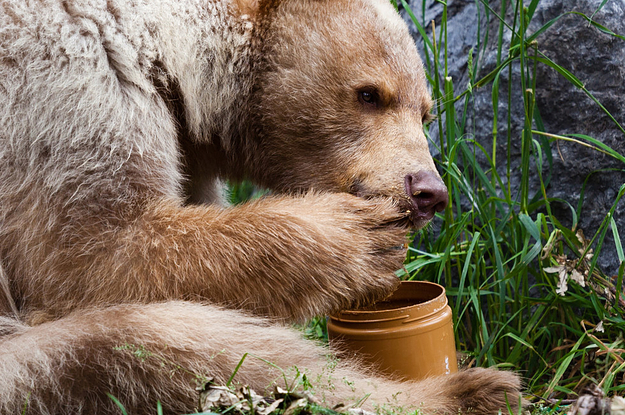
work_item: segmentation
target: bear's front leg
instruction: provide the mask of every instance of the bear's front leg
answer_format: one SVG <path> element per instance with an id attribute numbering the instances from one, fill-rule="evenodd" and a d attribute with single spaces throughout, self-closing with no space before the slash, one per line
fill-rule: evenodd
<path id="1" fill-rule="evenodd" d="M 73 243 L 52 252 L 53 257 L 46 258 L 46 264 L 56 264 L 46 272 L 64 273 L 64 285 L 52 285 L 38 291 L 46 294 L 44 307 L 56 314 L 62 314 L 71 308 L 136 301 L 142 302 L 177 299 L 198 299 L 248 310 L 256 314 L 299 320 L 319 314 L 368 303 L 389 294 L 399 282 L 393 271 L 400 268 L 405 255 L 404 249 L 406 229 L 394 224 L 400 216 L 392 201 L 386 199 L 366 200 L 346 194 L 309 194 L 296 197 L 273 197 L 230 208 L 207 206 L 185 207 L 175 202 L 163 200 L 149 203 L 143 212 L 127 226 L 114 232 L 100 233 L 92 228 L 87 234 L 89 239 L 74 238 Z"/>

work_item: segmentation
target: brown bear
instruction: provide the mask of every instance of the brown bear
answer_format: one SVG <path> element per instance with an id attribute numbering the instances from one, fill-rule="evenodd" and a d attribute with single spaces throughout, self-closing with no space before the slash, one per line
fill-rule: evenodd
<path id="1" fill-rule="evenodd" d="M 365 408 L 396 405 L 429 413 L 493 414 L 519 405 L 519 381 L 516 375 L 480 368 L 421 382 L 399 382 L 374 376 L 350 360 L 327 365 L 327 351 L 283 324 L 371 302 L 389 295 L 398 283 L 393 271 L 401 267 L 408 227 L 419 229 L 447 204 L 447 192 L 435 169 L 422 128 L 432 106 L 416 48 L 397 12 L 386 0 L 52 0 L 40 2 L 6 0 L 0 7 L 0 413 L 67 414 L 118 412 L 108 393 L 118 398 L 131 414 L 153 413 L 159 400 L 167 413 L 191 413 L 197 401 L 193 373 L 209 376 L 224 384 L 244 354 L 251 353 L 234 380 L 262 391 L 277 381 L 277 367 L 308 373 L 319 384 L 318 397 L 327 404 L 354 403 L 370 392 Z M 235 207 L 225 206 L 222 182 L 246 178 L 273 191 L 273 195 Z M 127 352 L 136 346 L 148 354 L 134 358 Z"/>

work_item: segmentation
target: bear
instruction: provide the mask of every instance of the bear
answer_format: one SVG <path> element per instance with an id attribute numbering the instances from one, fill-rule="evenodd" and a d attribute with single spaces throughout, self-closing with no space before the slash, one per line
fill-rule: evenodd
<path id="1" fill-rule="evenodd" d="M 430 414 L 468 412 L 490 415 L 520 406 L 520 382 L 517 374 L 479 368 L 417 382 L 382 378 L 352 358 L 333 360 L 326 348 L 305 339 L 288 324 L 343 309 L 364 306 L 389 295 L 399 283 L 395 273 L 405 258 L 407 232 L 420 229 L 447 204 L 447 191 L 436 170 L 423 129 L 432 106 L 421 61 L 406 26 L 388 0 L 48 0 L 41 2 L 8 0 L 0 8 L 0 412 L 43 414 L 119 413 L 113 395 L 133 414 L 153 413 L 159 401 L 165 413 L 189 413 L 197 408 L 197 373 L 225 385 L 244 355 L 248 356 L 233 381 L 263 392 L 278 384 L 281 371 L 306 373 L 320 385 L 316 397 L 326 405 L 362 403 L 370 411 L 390 404 Z M 232 207 L 225 202 L 224 182 L 247 179 L 271 191 L 270 196 Z"/>

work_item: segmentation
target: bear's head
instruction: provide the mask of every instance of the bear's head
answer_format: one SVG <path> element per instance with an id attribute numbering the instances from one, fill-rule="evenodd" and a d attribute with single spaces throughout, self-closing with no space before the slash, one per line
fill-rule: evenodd
<path id="1" fill-rule="evenodd" d="M 388 0 L 274 0 L 275 7 L 266 11 L 270 16 L 262 51 L 262 66 L 253 99 L 259 132 L 256 146 L 263 159 L 262 184 L 275 190 L 289 192 L 313 189 L 324 191 L 347 192 L 366 198 L 379 196 L 392 197 L 415 228 L 421 228 L 439 211 L 444 210 L 448 199 L 447 190 L 436 170 L 422 126 L 429 120 L 432 103 L 427 87 L 422 62 L 405 24 Z"/>

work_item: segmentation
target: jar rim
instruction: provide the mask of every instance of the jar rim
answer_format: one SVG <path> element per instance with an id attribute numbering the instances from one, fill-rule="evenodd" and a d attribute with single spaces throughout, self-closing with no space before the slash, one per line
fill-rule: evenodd
<path id="1" fill-rule="evenodd" d="M 366 309 L 344 310 L 331 316 L 332 319 L 340 321 L 352 321 L 356 320 L 371 321 L 380 321 L 407 320 L 412 321 L 426 318 L 443 310 L 447 305 L 448 301 L 446 296 L 444 287 L 436 283 L 424 281 L 402 281 L 399 288 L 386 300 L 377 304 L 387 302 L 390 305 L 380 309 Z M 415 302 L 412 304 L 406 304 L 406 302 Z M 399 304 L 394 308 L 393 303 Z"/>

